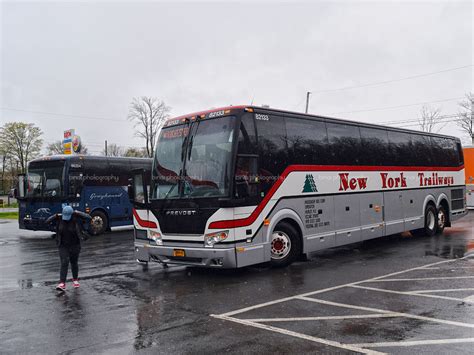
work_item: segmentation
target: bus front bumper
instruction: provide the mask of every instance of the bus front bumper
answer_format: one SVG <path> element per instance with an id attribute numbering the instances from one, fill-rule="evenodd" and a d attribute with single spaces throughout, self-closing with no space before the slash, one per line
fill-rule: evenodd
<path id="1" fill-rule="evenodd" d="M 23 229 L 37 231 L 52 231 L 54 230 L 53 226 L 45 223 L 46 219 L 47 218 L 40 218 L 24 217 L 20 222 L 20 229 Z"/>
<path id="2" fill-rule="evenodd" d="M 159 246 L 143 243 L 135 243 L 135 256 L 138 261 L 155 261 L 166 264 L 177 264 L 191 266 L 225 268 L 237 268 L 235 247 L 225 248 L 181 247 Z"/>

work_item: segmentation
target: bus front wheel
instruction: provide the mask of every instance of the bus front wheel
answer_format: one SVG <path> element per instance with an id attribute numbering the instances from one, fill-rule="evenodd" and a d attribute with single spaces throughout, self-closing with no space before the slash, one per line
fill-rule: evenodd
<path id="1" fill-rule="evenodd" d="M 93 235 L 97 235 L 101 234 L 105 232 L 108 226 L 108 222 L 107 217 L 103 212 L 99 211 L 95 211 L 91 214 L 90 229 L 90 233 Z"/>
<path id="2" fill-rule="evenodd" d="M 275 228 L 271 237 L 271 259 L 270 264 L 274 267 L 283 267 L 290 264 L 300 256 L 302 247 L 301 240 L 297 231 L 291 224 L 284 222 L 280 222 Z"/>

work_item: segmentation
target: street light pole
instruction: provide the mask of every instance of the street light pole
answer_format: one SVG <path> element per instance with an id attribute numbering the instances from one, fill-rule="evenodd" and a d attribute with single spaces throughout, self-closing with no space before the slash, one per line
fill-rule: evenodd
<path id="1" fill-rule="evenodd" d="M 305 113 L 308 113 L 309 101 L 309 97 L 311 93 L 312 92 L 307 92 L 306 99 L 306 106 Z"/>

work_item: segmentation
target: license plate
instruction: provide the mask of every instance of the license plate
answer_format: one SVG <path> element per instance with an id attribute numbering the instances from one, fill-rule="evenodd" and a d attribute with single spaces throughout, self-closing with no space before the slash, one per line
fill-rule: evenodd
<path id="1" fill-rule="evenodd" d="M 173 252 L 173 256 L 176 257 L 185 257 L 185 251 L 182 249 L 174 249 Z"/>

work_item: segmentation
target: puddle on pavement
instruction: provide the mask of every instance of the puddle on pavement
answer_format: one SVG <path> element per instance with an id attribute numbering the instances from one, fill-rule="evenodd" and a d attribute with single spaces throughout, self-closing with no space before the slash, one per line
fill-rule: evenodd
<path id="1" fill-rule="evenodd" d="M 452 238 L 449 236 L 439 236 L 431 238 L 427 242 L 425 248 L 425 256 L 437 256 L 446 259 L 457 259 L 465 257 L 474 257 L 474 240 L 466 240 L 458 238 Z"/>
<path id="2" fill-rule="evenodd" d="M 34 283 L 32 279 L 20 279 L 16 280 L 10 280 L 2 281 L 2 284 L 0 285 L 0 289 L 6 290 L 23 289 L 29 289 L 31 288 L 40 286 L 40 283 L 36 282 L 35 281 Z"/>

